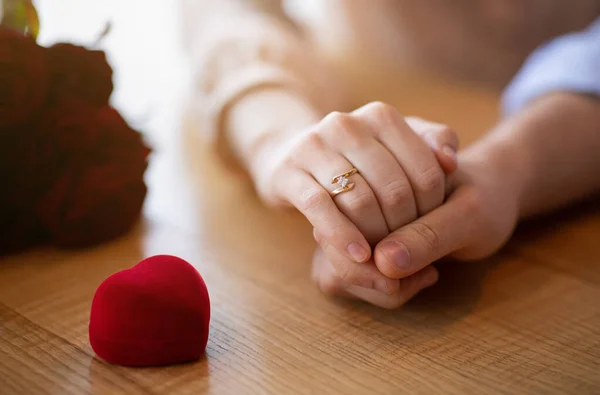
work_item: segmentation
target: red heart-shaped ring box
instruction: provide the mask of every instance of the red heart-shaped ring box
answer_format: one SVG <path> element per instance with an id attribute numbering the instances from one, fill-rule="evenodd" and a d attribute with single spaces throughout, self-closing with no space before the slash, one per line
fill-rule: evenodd
<path id="1" fill-rule="evenodd" d="M 98 288 L 93 299 L 90 316 L 89 335 L 91 346 L 99 357 L 112 364 L 127 366 L 158 366 L 188 362 L 199 359 L 204 353 L 208 339 L 210 315 L 210 304 L 209 295 L 204 281 L 196 269 L 184 260 L 171 255 L 157 255 L 144 260 L 132 268 L 111 275 Z"/>

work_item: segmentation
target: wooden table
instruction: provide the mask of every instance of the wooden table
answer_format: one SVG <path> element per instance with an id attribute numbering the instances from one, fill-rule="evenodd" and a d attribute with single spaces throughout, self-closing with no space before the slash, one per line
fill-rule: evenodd
<path id="1" fill-rule="evenodd" d="M 143 218 L 136 228 L 119 240 L 84 251 L 35 250 L 0 260 L 0 394 L 276 394 L 299 393 L 330 394 L 470 394 L 600 394 L 600 207 L 595 201 L 523 227 L 499 255 L 479 263 L 441 263 L 441 282 L 399 310 L 391 312 L 360 304 L 330 300 L 319 293 L 310 281 L 309 266 L 314 244 L 308 223 L 297 214 L 269 211 L 256 199 L 249 184 L 226 170 L 199 138 L 194 122 L 177 122 L 187 101 L 159 90 L 155 116 L 148 125 L 148 136 L 156 147 L 148 174 L 150 190 Z M 165 368 L 135 369 L 108 365 L 95 357 L 87 336 L 90 302 L 96 287 L 110 274 L 132 266 L 144 257 L 163 253 L 177 255 L 192 262 L 208 283 L 213 310 L 207 356 L 196 363 Z M 406 114 L 417 114 L 452 124 L 468 144 L 495 121 L 497 96 L 466 87 L 446 86 L 426 80 L 412 80 L 370 95 L 393 103 Z M 115 99 L 128 116 L 136 116 L 137 104 L 121 89 Z M 162 73 L 163 87 L 172 85 Z"/>

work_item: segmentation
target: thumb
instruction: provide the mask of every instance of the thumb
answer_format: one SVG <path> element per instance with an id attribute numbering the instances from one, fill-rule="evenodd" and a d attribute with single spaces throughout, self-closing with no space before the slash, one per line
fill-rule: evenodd
<path id="1" fill-rule="evenodd" d="M 388 277 L 398 279 L 412 275 L 435 261 L 464 247 L 476 233 L 475 225 L 476 221 L 473 218 L 474 199 L 473 194 L 463 190 L 458 190 L 447 202 L 424 216 L 390 234 L 376 246 L 374 256 L 375 263 L 381 273 Z"/>

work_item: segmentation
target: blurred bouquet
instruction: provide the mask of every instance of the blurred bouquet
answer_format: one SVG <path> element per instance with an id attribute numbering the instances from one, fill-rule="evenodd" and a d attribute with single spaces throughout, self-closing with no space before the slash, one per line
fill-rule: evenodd
<path id="1" fill-rule="evenodd" d="M 109 98 L 113 90 L 112 73 L 104 52 L 64 43 L 47 48 L 38 45 L 35 40 L 37 15 L 29 13 L 27 28 L 19 29 L 19 22 L 0 27 L 0 216 L 1 226 L 0 255 L 18 251 L 38 244 L 52 244 L 62 246 L 90 246 L 112 239 L 128 231 L 138 219 L 147 192 L 143 177 L 146 169 L 149 151 L 138 132 L 132 129 L 114 108 L 109 105 Z M 35 16 L 33 30 L 29 20 L 31 14 Z M 3 24 L 9 15 L 5 6 Z"/>

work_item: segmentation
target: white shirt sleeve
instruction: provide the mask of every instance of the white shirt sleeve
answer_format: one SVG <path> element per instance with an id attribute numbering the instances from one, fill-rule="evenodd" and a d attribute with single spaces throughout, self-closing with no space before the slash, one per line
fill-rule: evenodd
<path id="1" fill-rule="evenodd" d="M 218 139 L 221 134 L 223 115 L 230 104 L 251 90 L 265 86 L 279 86 L 303 96 L 318 108 L 331 106 L 332 96 L 336 90 L 329 87 L 333 80 L 330 72 L 312 49 L 310 42 L 304 38 L 301 30 L 285 13 L 280 0 L 180 0 L 183 20 L 184 44 L 190 59 L 192 71 L 194 114 L 200 125 L 203 134 L 210 139 Z"/>

